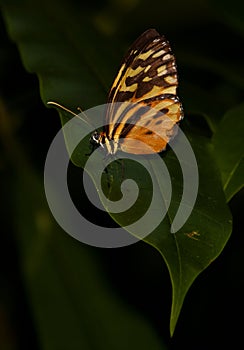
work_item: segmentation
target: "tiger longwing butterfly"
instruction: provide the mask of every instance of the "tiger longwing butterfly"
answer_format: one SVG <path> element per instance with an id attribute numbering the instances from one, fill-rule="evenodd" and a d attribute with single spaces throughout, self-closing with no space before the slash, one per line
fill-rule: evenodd
<path id="1" fill-rule="evenodd" d="M 108 106 L 105 117 L 105 125 L 102 132 L 95 132 L 92 136 L 92 141 L 107 148 L 107 154 L 115 154 L 119 149 L 125 152 L 135 154 L 147 154 L 158 153 L 164 151 L 169 141 L 176 135 L 175 126 L 183 117 L 183 110 L 177 94 L 178 79 L 175 59 L 168 41 L 154 29 L 149 29 L 142 34 L 132 45 L 126 54 L 120 69 L 114 81 L 108 97 Z M 48 103 L 59 105 L 53 102 Z M 138 147 L 138 140 L 141 141 Z M 156 127 L 157 132 L 154 131 Z"/>
<path id="2" fill-rule="evenodd" d="M 183 117 L 183 110 L 177 94 L 178 79 L 175 58 L 172 52 L 168 41 L 154 29 L 149 29 L 140 36 L 132 45 L 128 51 L 124 59 L 121 67 L 114 81 L 108 97 L 108 107 L 105 119 L 106 125 L 102 133 L 97 133 L 93 135 L 93 140 L 100 144 L 105 144 L 109 153 L 115 154 L 119 148 L 124 152 L 138 154 L 158 153 L 164 150 L 168 142 L 175 134 L 175 126 Z M 130 102 L 129 108 L 126 103 L 119 108 L 114 107 L 114 102 Z M 137 139 L 150 146 L 144 148 L 141 142 L 139 148 Z M 160 132 L 156 133 L 152 131 L 156 125 Z M 137 125 L 138 117 L 140 120 L 140 126 Z M 149 107 L 154 108 L 150 110 L 142 107 Z"/>

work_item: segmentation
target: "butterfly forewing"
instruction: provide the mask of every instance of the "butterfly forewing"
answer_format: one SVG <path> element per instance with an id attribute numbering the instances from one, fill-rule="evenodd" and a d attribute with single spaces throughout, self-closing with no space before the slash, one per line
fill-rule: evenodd
<path id="1" fill-rule="evenodd" d="M 122 150 L 129 153 L 141 154 L 159 152 L 163 150 L 174 133 L 174 126 L 183 116 L 182 108 L 176 93 L 178 83 L 176 63 L 169 44 L 167 40 L 154 29 L 149 29 L 138 38 L 131 47 L 126 55 L 121 67 L 110 91 L 108 100 L 109 106 L 106 115 L 106 122 L 108 126 L 105 130 L 106 135 L 109 140 L 114 140 L 119 143 Z M 151 152 L 146 148 L 136 146 L 136 140 L 140 140 L 151 147 Z M 137 113 L 144 106 L 154 108 L 142 113 Z M 118 106 L 115 102 L 129 102 L 129 105 L 125 103 Z M 157 133 L 154 132 L 156 126 L 157 128 Z"/>

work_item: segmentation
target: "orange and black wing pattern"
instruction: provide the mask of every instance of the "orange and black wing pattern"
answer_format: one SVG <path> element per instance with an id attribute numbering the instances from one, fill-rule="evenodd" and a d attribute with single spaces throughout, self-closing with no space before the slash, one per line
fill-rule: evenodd
<path id="1" fill-rule="evenodd" d="M 169 42 L 154 29 L 150 29 L 145 32 L 134 42 L 126 55 L 110 91 L 108 99 L 109 107 L 106 113 L 106 122 L 107 126 L 105 130 L 106 136 L 109 140 L 113 140 L 119 142 L 121 150 L 130 153 L 138 154 L 157 153 L 163 151 L 169 141 L 175 135 L 174 127 L 183 117 L 183 112 L 181 104 L 177 96 L 178 79 L 175 58 L 170 47 Z M 138 147 L 137 139 L 147 144 L 150 148 L 142 146 Z M 126 102 L 128 103 L 117 104 L 115 102 Z"/>

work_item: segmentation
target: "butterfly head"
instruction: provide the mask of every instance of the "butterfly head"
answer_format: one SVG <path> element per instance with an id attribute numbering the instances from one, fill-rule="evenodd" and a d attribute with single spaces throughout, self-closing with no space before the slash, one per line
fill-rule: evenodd
<path id="1" fill-rule="evenodd" d="M 119 144 L 113 140 L 109 140 L 108 135 L 107 137 L 106 132 L 102 131 L 102 132 L 95 131 L 91 136 L 90 138 L 90 142 L 94 149 L 101 146 L 106 152 L 108 156 L 116 153 L 119 148 Z"/>
<path id="2" fill-rule="evenodd" d="M 96 131 L 91 135 L 90 139 L 90 143 L 95 147 L 99 147 L 100 145 L 103 149 L 104 148 L 103 141 L 105 140 L 103 140 L 104 138 L 103 133 L 101 133 L 97 131 Z"/>

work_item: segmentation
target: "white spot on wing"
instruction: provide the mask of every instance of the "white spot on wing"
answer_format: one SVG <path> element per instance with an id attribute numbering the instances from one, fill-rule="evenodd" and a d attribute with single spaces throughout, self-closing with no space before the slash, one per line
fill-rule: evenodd
<path id="1" fill-rule="evenodd" d="M 163 58 L 163 60 L 167 60 L 171 58 L 171 55 L 170 54 L 166 54 Z"/>

